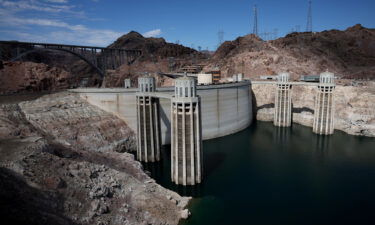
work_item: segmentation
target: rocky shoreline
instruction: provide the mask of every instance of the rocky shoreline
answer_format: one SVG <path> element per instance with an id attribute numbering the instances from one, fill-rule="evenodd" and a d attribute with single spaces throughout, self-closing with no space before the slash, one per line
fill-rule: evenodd
<path id="1" fill-rule="evenodd" d="M 334 94 L 335 102 L 335 129 L 340 130 L 352 135 L 375 137 L 375 82 L 370 82 L 365 86 L 361 86 L 357 87 L 353 86 L 344 86 L 338 85 L 335 90 Z M 316 87 L 310 86 L 292 86 L 292 114 L 292 122 L 311 127 L 313 126 L 314 109 L 316 92 Z M 255 115 L 257 120 L 264 121 L 273 121 L 275 85 L 252 84 L 253 97 L 255 98 L 254 105 L 256 109 Z"/>
<path id="2" fill-rule="evenodd" d="M 186 208 L 190 198 L 181 196 L 160 186 L 144 172 L 141 164 L 135 160 L 133 154 L 127 153 L 136 149 L 134 133 L 122 120 L 89 104 L 74 94 L 64 92 L 45 96 L 32 101 L 26 101 L 15 104 L 0 104 L 0 184 L 1 214 L 3 221 L 20 224 L 177 224 L 181 218 L 185 218 L 190 214 Z"/>

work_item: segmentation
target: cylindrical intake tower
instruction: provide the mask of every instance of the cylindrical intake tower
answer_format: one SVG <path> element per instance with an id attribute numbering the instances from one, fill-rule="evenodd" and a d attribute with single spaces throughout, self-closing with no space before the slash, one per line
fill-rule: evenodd
<path id="1" fill-rule="evenodd" d="M 196 94 L 196 82 L 194 78 L 185 76 L 175 80 L 175 94 L 172 99 L 171 106 L 171 139 L 171 177 L 173 182 L 177 184 L 188 185 L 194 185 L 201 182 L 202 176 L 202 136 L 200 104 L 200 98 Z"/>
<path id="2" fill-rule="evenodd" d="M 333 134 L 334 130 L 334 99 L 333 92 L 335 88 L 334 74 L 329 72 L 325 72 L 320 74 L 320 84 L 319 82 L 316 98 L 314 116 L 313 128 L 313 132 L 318 134 L 325 135 Z"/>
<path id="3" fill-rule="evenodd" d="M 159 99 L 151 96 L 155 89 L 155 78 L 150 76 L 146 76 L 138 78 L 138 83 L 139 91 L 136 96 L 137 108 L 137 160 L 145 162 L 154 162 L 160 160 L 160 149 L 161 143 L 160 134 L 159 111 Z"/>
<path id="4" fill-rule="evenodd" d="M 283 127 L 287 127 L 291 126 L 291 114 L 292 110 L 291 99 L 291 85 L 289 82 L 289 73 L 282 73 L 277 76 L 276 92 L 275 97 L 274 119 L 274 125 L 276 126 Z"/>

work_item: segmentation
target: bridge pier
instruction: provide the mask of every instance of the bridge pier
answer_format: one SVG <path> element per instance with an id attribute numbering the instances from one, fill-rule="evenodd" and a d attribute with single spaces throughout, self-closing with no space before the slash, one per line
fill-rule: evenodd
<path id="1" fill-rule="evenodd" d="M 160 150 L 161 142 L 160 135 L 159 112 L 159 99 L 151 96 L 155 89 L 155 78 L 153 77 L 146 76 L 138 78 L 139 91 L 136 96 L 137 110 L 137 160 L 145 162 L 154 162 L 160 160 Z"/>
<path id="2" fill-rule="evenodd" d="M 292 110 L 291 99 L 291 84 L 288 82 L 289 78 L 289 74 L 287 73 L 282 73 L 277 76 L 278 81 L 276 85 L 275 103 L 274 118 L 274 125 L 280 127 L 287 127 L 291 126 L 291 114 Z"/>
<path id="3" fill-rule="evenodd" d="M 202 178 L 202 136 L 201 119 L 200 98 L 196 94 L 196 83 L 194 78 L 185 76 L 175 80 L 175 94 L 172 98 L 171 107 L 171 126 L 172 130 L 171 139 L 171 174 L 172 182 L 186 186 L 187 185 L 194 185 L 201 182 Z"/>
<path id="4" fill-rule="evenodd" d="M 313 132 L 322 135 L 328 135 L 333 134 L 334 130 L 334 99 L 333 92 L 335 88 L 334 77 L 334 73 L 325 72 L 320 74 L 320 84 L 319 82 L 316 98 L 314 116 L 313 128 Z"/>

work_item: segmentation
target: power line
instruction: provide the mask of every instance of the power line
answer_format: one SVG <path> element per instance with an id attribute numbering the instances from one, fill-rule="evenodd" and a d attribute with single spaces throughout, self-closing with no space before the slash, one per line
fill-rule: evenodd
<path id="1" fill-rule="evenodd" d="M 254 19 L 253 34 L 257 35 L 258 37 L 258 20 L 257 5 L 254 5 L 253 9 Z"/>
<path id="2" fill-rule="evenodd" d="M 307 21 L 306 32 L 312 32 L 312 2 L 313 1 L 309 0 L 308 12 Z"/>
<path id="3" fill-rule="evenodd" d="M 224 31 L 223 30 L 219 30 L 218 33 L 218 47 L 221 47 L 219 46 L 223 43 L 224 35 Z"/>

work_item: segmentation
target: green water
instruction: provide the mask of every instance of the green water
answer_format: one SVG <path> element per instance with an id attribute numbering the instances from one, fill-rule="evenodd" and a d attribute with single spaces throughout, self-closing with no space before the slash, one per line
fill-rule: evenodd
<path id="1" fill-rule="evenodd" d="M 170 182 L 170 157 L 168 148 L 163 150 L 163 162 L 146 166 L 158 183 L 183 195 L 193 196 L 194 198 L 189 207 L 192 213 L 191 217 L 181 223 L 185 225 L 212 224 L 218 225 L 225 224 L 253 224 L 258 225 L 303 224 L 326 225 L 339 224 L 375 224 L 375 138 L 370 138 L 351 136 L 336 130 L 334 135 L 326 137 L 315 135 L 310 128 L 294 124 L 292 128 L 275 128 L 272 123 L 258 122 L 245 130 L 233 135 L 203 142 L 204 170 L 204 176 L 203 183 L 192 188 L 188 187 L 176 186 Z"/>

